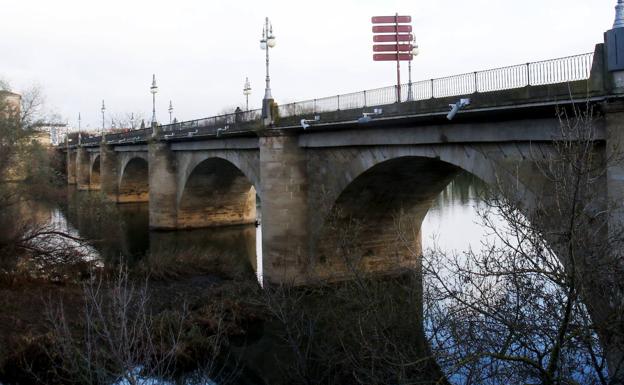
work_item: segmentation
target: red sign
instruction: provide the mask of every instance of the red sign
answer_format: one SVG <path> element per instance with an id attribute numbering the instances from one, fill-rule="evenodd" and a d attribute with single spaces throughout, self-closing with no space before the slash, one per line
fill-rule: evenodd
<path id="1" fill-rule="evenodd" d="M 413 47 L 411 44 L 386 44 L 380 45 L 376 44 L 374 45 L 373 46 L 373 51 L 376 52 L 396 52 L 397 50 L 401 52 L 407 52 L 412 51 Z"/>
<path id="2" fill-rule="evenodd" d="M 373 56 L 373 60 L 376 61 L 397 61 L 397 54 L 374 54 Z M 410 54 L 399 54 L 398 60 L 405 61 L 411 61 L 414 55 Z"/>
<path id="3" fill-rule="evenodd" d="M 372 32 L 375 33 L 397 33 L 397 26 L 393 25 L 384 25 L 380 26 L 373 26 L 372 28 Z M 410 25 L 399 25 L 398 28 L 398 32 L 401 33 L 407 33 L 412 32 L 412 26 Z"/>
<path id="4" fill-rule="evenodd" d="M 411 34 L 400 34 L 396 35 L 374 35 L 373 37 L 373 41 L 376 42 L 395 42 L 400 41 L 398 42 L 412 41 L 413 39 L 413 35 Z"/>
<path id="5" fill-rule="evenodd" d="M 376 17 L 372 17 L 372 23 L 375 24 L 379 24 L 400 23 L 411 23 L 411 16 L 374 16 Z"/>

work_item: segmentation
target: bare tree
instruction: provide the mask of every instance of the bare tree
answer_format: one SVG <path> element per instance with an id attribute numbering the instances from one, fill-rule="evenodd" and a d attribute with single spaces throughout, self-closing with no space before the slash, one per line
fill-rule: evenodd
<path id="1" fill-rule="evenodd" d="M 180 356 L 184 356 L 189 337 L 196 333 L 191 324 L 191 316 L 186 305 L 158 312 L 154 311 L 147 280 L 137 283 L 131 278 L 125 265 L 121 264 L 112 280 L 94 279 L 83 286 L 84 306 L 77 319 L 61 305 L 48 305 L 47 317 L 51 332 L 51 342 L 46 350 L 49 360 L 53 365 L 51 378 L 62 383 L 92 383 L 151 384 L 158 380 L 167 383 L 179 374 L 177 364 Z M 185 379 L 184 384 L 209 383 L 214 380 L 226 384 L 233 379 L 232 374 L 227 372 L 217 359 L 226 343 L 223 313 L 216 316 L 217 322 L 211 338 L 202 344 L 207 359 L 198 364 L 200 368 Z M 37 377 L 37 368 L 32 367 L 31 373 Z M 76 328 L 76 320 L 81 329 Z M 46 378 L 40 378 L 44 383 Z"/>
<path id="2" fill-rule="evenodd" d="M 141 122 L 145 120 L 145 115 L 141 112 L 127 112 L 123 113 L 114 114 L 111 118 L 111 125 L 118 129 L 128 129 L 133 130 L 138 129 L 141 124 Z"/>
<path id="3" fill-rule="evenodd" d="M 173 374 L 175 353 L 179 347 L 183 324 L 187 316 L 184 312 L 172 314 L 170 319 L 158 320 L 152 316 L 148 305 L 149 299 L 146 285 L 135 286 L 129 279 L 126 268 L 121 266 L 114 280 L 109 284 L 100 279 L 85 285 L 83 290 L 85 303 L 82 315 L 83 333 L 76 334 L 73 329 L 63 306 L 49 308 L 48 317 L 53 337 L 49 353 L 50 357 L 61 357 L 60 365 L 54 368 L 56 378 L 69 383 L 110 383 L 114 381 L 123 380 L 132 385 L 144 383 Z"/>
<path id="4" fill-rule="evenodd" d="M 47 197 L 56 197 L 50 187 L 59 181 L 60 176 L 53 166 L 53 154 L 37 142 L 31 140 L 33 132 L 45 118 L 43 107 L 43 95 L 40 87 L 34 86 L 22 94 L 22 110 L 11 108 L 7 100 L 0 100 L 0 270 L 4 278 L 15 273 L 18 266 L 32 268 L 31 273 L 39 275 L 47 270 L 49 276 L 58 274 L 62 265 L 69 266 L 80 261 L 84 257 L 82 250 L 84 242 L 68 232 L 48 223 L 30 219 L 24 215 L 24 209 L 34 201 Z"/>
<path id="5" fill-rule="evenodd" d="M 21 96 L 20 121 L 23 130 L 30 130 L 46 122 L 47 113 L 45 110 L 45 98 L 41 86 L 35 84 L 22 91 Z"/>
<path id="6" fill-rule="evenodd" d="M 622 361 L 609 356 L 609 350 L 622 350 L 617 341 L 622 341 L 621 318 L 611 310 L 618 305 L 605 303 L 621 296 L 621 265 L 610 253 L 621 241 L 621 235 L 616 232 L 607 233 L 606 199 L 595 187 L 606 172 L 606 164 L 616 160 L 600 157 L 595 138 L 594 119 L 591 107 L 585 106 L 584 110 L 574 107 L 572 117 L 565 110 L 560 112 L 561 139 L 554 143 L 552 151 L 546 156 L 536 156 L 532 159 L 548 183 L 550 194 L 543 196 L 532 210 L 513 199 L 513 195 L 502 183 L 494 187 L 485 198 L 486 208 L 481 214 L 484 225 L 494 237 L 479 251 L 470 251 L 462 255 L 449 255 L 439 250 L 427 253 L 424 258 L 426 327 L 438 361 L 452 382 L 466 384 L 538 383 L 545 384 L 620 384 L 622 376 Z"/>

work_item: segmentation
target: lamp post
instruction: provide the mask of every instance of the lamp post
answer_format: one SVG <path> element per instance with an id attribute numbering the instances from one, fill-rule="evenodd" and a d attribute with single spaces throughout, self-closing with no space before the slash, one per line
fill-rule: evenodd
<path id="1" fill-rule="evenodd" d="M 263 118 L 270 118 L 270 102 L 272 98 L 270 86 L 269 65 L 269 52 L 270 48 L 274 48 L 276 43 L 275 38 L 273 34 L 272 26 L 269 21 L 269 17 L 265 17 L 265 24 L 262 33 L 262 38 L 260 41 L 260 48 L 266 51 L 266 80 L 265 93 L 263 101 Z"/>
<path id="2" fill-rule="evenodd" d="M 69 126 L 68 124 L 65 128 L 66 136 L 65 134 L 66 149 L 69 154 Z"/>
<path id="3" fill-rule="evenodd" d="M 244 85 L 243 94 L 245 95 L 246 99 L 246 111 L 249 111 L 249 104 L 248 99 L 249 101 L 249 96 L 251 93 L 251 86 L 248 78 L 247 76 Z"/>
<path id="4" fill-rule="evenodd" d="M 411 64 L 412 60 L 408 60 L 408 90 L 407 101 L 412 101 L 413 99 L 412 81 L 411 70 Z M 419 48 L 417 44 L 415 44 L 415 37 L 412 41 L 413 45 L 410 54 L 414 57 L 418 56 L 419 52 Z"/>
<path id="5" fill-rule="evenodd" d="M 102 123 L 101 134 L 102 136 L 104 131 L 105 125 L 105 111 L 106 109 L 105 104 L 103 99 L 102 101 L 102 105 L 101 109 L 102 117 Z"/>
<path id="6" fill-rule="evenodd" d="M 80 146 L 81 142 L 81 115 L 79 112 L 78 121 L 79 130 L 78 133 L 78 143 Z"/>
<path id="7" fill-rule="evenodd" d="M 153 79 L 152 84 L 150 88 L 150 92 L 152 93 L 153 99 L 153 112 L 151 124 L 154 125 L 156 124 L 156 117 L 155 102 L 155 98 L 157 91 L 158 93 L 158 88 L 156 84 L 155 74 L 153 74 Z"/>
<path id="8" fill-rule="evenodd" d="M 172 121 L 172 114 L 174 109 L 172 105 L 172 102 L 171 99 L 169 105 L 168 110 L 170 117 L 170 122 L 169 122 L 171 125 Z"/>

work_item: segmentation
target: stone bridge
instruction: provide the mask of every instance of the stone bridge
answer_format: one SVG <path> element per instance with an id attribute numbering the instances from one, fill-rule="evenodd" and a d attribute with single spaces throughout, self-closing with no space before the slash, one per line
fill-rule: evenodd
<path id="1" fill-rule="evenodd" d="M 461 169 L 491 184 L 502 183 L 528 207 L 549 194 L 549 185 L 536 169 L 536 162 L 553 151 L 552 143 L 562 138 L 558 111 L 591 106 L 596 117 L 594 137 L 597 151 L 604 153 L 611 144 L 619 144 L 624 106 L 618 83 L 618 72 L 608 71 L 608 50 L 600 43 L 593 54 L 484 72 L 449 78 L 454 96 L 445 96 L 439 79 L 410 85 L 417 97 L 424 84 L 432 94 L 416 99 L 377 103 L 382 111 L 366 123 L 359 117 L 374 111 L 370 101 L 376 94 L 364 92 L 364 101 L 353 107 L 353 94 L 342 98 L 343 110 L 321 107 L 328 99 L 315 100 L 312 109 L 309 102 L 280 107 L 268 120 L 256 119 L 256 111 L 92 138 L 84 138 L 78 146 L 66 146 L 68 181 L 83 190 L 100 190 L 111 202 L 149 202 L 149 226 L 156 231 L 247 224 L 262 218 L 263 277 L 272 283 L 302 283 L 317 279 L 342 279 L 354 266 L 369 272 L 386 273 L 407 267 L 417 267 L 421 251 L 420 226 L 433 200 Z M 623 199 L 622 168 L 612 168 L 608 178 L 596 188 L 597 193 L 619 200 Z M 470 97 L 471 103 L 450 122 L 446 117 L 450 105 L 461 97 Z M 497 77 L 513 80 L 499 90 L 488 91 L 487 80 L 495 85 Z M 539 81 L 539 71 L 546 68 L 556 82 Z M 410 239 L 400 236 L 397 225 L 409 229 Z M 257 200 L 261 201 L 261 214 L 256 212 Z M 309 128 L 300 119 L 309 119 Z"/>
<path id="2" fill-rule="evenodd" d="M 149 202 L 149 227 L 164 230 L 248 224 L 262 218 L 263 277 L 266 283 L 306 284 L 319 279 L 340 280 L 357 270 L 383 274 L 420 266 L 421 246 L 420 226 L 433 200 L 461 169 L 501 188 L 528 211 L 549 203 L 554 187 L 537 168 L 540 160 L 550 157 L 562 136 L 560 112 L 593 111 L 592 148 L 598 160 L 607 164 L 607 172 L 594 181 L 596 206 L 587 205 L 591 217 L 608 214 L 608 229 L 595 231 L 605 238 L 623 228 L 624 169 L 621 163 L 611 163 L 615 150 L 624 148 L 624 28 L 614 28 L 605 34 L 605 44 L 598 44 L 591 54 L 467 74 L 404 85 L 401 94 L 393 87 L 278 106 L 268 99 L 262 112 L 249 111 L 123 133 L 110 133 L 100 137 L 80 138 L 77 145 L 66 144 L 68 182 L 77 184 L 79 189 L 100 189 L 103 195 L 114 202 Z M 622 362 L 622 313 L 621 272 L 612 269 L 581 277 L 584 298 L 604 345 L 611 370 Z M 456 104 L 461 97 L 472 101 L 450 121 L 446 117 L 450 104 Z M 602 257 L 622 267 L 622 250 L 611 250 Z M 255 211 L 260 199 L 261 215 Z"/>

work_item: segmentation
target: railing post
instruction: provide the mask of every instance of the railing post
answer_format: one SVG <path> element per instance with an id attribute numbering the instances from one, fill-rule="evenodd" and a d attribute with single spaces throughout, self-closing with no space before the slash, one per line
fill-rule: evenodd
<path id="1" fill-rule="evenodd" d="M 527 69 L 526 67 L 527 82 L 527 86 L 529 86 L 531 85 L 530 78 L 530 64 L 532 63 L 527 63 L 526 65 Z"/>
<path id="2" fill-rule="evenodd" d="M 313 112 L 316 113 L 317 101 L 316 99 L 313 99 Z"/>
<path id="3" fill-rule="evenodd" d="M 478 72 L 475 71 L 474 74 L 474 93 L 478 93 Z"/>
<path id="4" fill-rule="evenodd" d="M 434 79 L 431 79 L 431 97 L 433 100 L 434 96 Z"/>
<path id="5" fill-rule="evenodd" d="M 337 110 L 340 110 L 340 95 L 337 95 Z"/>
<path id="6" fill-rule="evenodd" d="M 367 97 L 366 90 L 363 91 L 364 99 L 364 107 L 367 107 Z"/>

